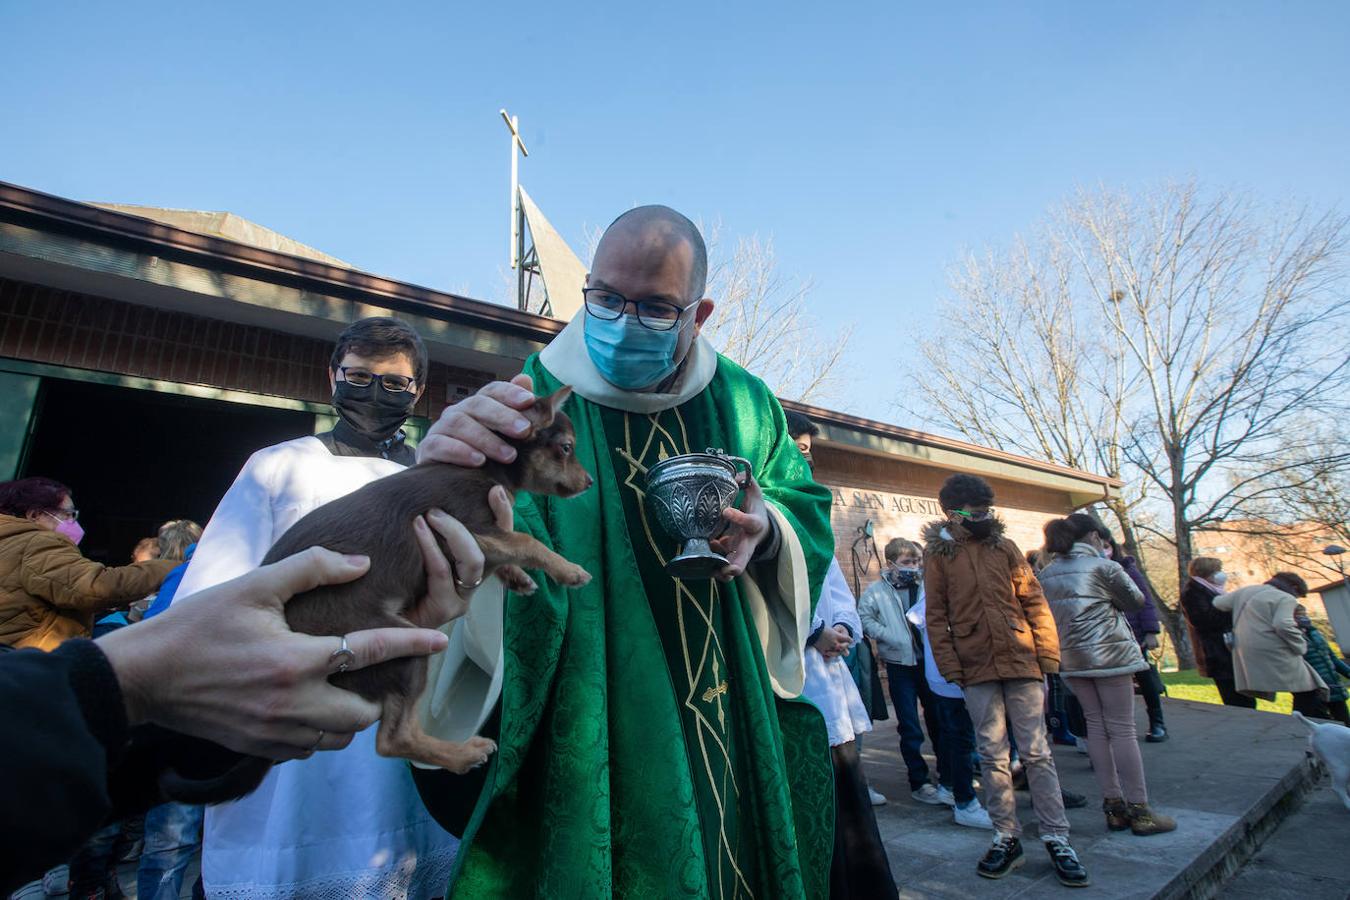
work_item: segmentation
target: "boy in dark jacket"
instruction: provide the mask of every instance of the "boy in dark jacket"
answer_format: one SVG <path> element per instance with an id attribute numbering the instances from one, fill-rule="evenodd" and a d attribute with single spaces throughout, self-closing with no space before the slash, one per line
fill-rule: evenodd
<path id="1" fill-rule="evenodd" d="M 1329 692 L 1325 705 L 1328 715 L 1322 718 L 1331 718 L 1350 727 L 1350 714 L 1347 710 L 1347 691 L 1340 676 L 1350 677 L 1350 665 L 1334 654 L 1326 639 L 1312 622 L 1305 607 L 1300 604 L 1295 608 L 1295 621 L 1304 633 L 1308 644 L 1304 657 L 1326 684 Z"/>
<path id="2" fill-rule="evenodd" d="M 1069 827 L 1043 716 L 1044 674 L 1059 670 L 1059 646 L 1056 625 L 1033 572 L 1017 546 L 1004 535 L 1004 525 L 990 510 L 994 497 L 991 487 L 978 476 L 960 474 L 949 477 L 939 492 L 939 502 L 948 517 L 925 526 L 925 581 L 927 634 L 933 658 L 943 678 L 961 687 L 976 731 L 988 812 L 996 830 L 993 843 L 976 868 L 981 877 L 1001 878 L 1024 861 L 1009 765 L 1009 725 L 1021 751 L 1043 841 L 1062 884 L 1085 887 L 1090 878 L 1068 842 Z"/>
<path id="3" fill-rule="evenodd" d="M 1124 613 L 1150 669 L 1135 674 L 1135 681 L 1145 702 L 1149 723 L 1149 728 L 1145 740 L 1154 743 L 1166 741 L 1168 737 L 1163 716 L 1161 697 L 1165 692 L 1165 686 L 1149 653 L 1158 649 L 1161 624 L 1155 600 L 1147 582 L 1134 557 L 1127 555 L 1108 530 L 1103 526 L 1098 528 L 1098 535 L 1104 541 L 1106 557 L 1118 563 L 1143 594 L 1146 603 L 1140 609 Z"/>

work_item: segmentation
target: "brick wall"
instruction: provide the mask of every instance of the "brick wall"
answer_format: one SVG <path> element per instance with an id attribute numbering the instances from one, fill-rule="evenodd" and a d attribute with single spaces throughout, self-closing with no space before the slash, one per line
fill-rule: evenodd
<path id="1" fill-rule="evenodd" d="M 924 524 L 943 517 L 936 498 L 941 484 L 951 472 L 903 460 L 863 455 L 836 446 L 818 445 L 812 449 L 817 465 L 815 476 L 835 493 L 832 520 L 837 558 L 852 586 L 855 569 L 852 552 L 865 521 L 872 520 L 877 556 L 881 556 L 887 541 L 900 536 L 921 543 L 920 533 Z M 996 497 L 996 510 L 1008 527 L 1008 534 L 1023 551 L 1040 546 L 1043 540 L 1042 526 L 1048 519 L 1065 515 L 1072 510 L 1066 494 L 990 478 Z M 860 585 L 864 588 L 880 575 L 876 561 L 868 562 L 866 542 L 856 544 L 864 569 L 858 573 Z"/>
<path id="2" fill-rule="evenodd" d="M 332 399 L 326 373 L 332 342 L 272 330 L 8 280 L 0 278 L 0 356 L 83 369 L 281 397 L 324 404 Z M 490 374 L 431 362 L 427 389 L 414 414 L 437 417 L 446 404 L 492 380 Z"/>

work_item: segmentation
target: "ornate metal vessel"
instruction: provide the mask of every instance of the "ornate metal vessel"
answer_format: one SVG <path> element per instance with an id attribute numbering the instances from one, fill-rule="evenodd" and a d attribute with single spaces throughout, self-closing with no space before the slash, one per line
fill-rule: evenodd
<path id="1" fill-rule="evenodd" d="M 673 576 L 684 579 L 708 579 L 727 564 L 727 559 L 711 550 L 709 540 L 720 534 L 726 524 L 722 514 L 734 501 L 741 488 L 737 476 L 742 467 L 748 476 L 751 466 L 746 459 L 727 455 L 720 449 L 709 448 L 703 453 L 693 453 L 670 457 L 651 467 L 646 474 L 646 505 L 664 531 L 682 544 L 679 554 L 667 562 L 665 569 Z"/>

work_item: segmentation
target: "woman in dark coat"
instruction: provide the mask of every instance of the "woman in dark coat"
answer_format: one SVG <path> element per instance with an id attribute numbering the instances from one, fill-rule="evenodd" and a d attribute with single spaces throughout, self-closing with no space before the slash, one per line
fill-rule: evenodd
<path id="1" fill-rule="evenodd" d="M 1187 620 L 1200 672 L 1213 679 L 1225 705 L 1255 709 L 1256 699 L 1239 693 L 1236 689 L 1231 650 L 1228 643 L 1232 628 L 1231 613 L 1214 608 L 1213 601 L 1222 592 L 1227 576 L 1222 570 L 1222 561 L 1211 557 L 1197 557 L 1191 561 L 1188 571 L 1190 576 L 1181 593 L 1181 601 Z"/>
<path id="2" fill-rule="evenodd" d="M 1157 651 L 1161 624 L 1155 600 L 1147 582 L 1134 557 L 1127 555 L 1104 525 L 1097 531 L 1104 543 L 1107 557 L 1117 562 L 1139 589 L 1145 599 L 1145 605 L 1138 610 L 1125 612 L 1125 616 L 1139 644 L 1149 668 L 1135 674 L 1135 680 L 1146 706 L 1149 722 L 1146 741 L 1156 743 L 1166 741 L 1168 737 L 1163 716 L 1161 697 L 1165 692 L 1165 687 L 1149 652 Z"/>

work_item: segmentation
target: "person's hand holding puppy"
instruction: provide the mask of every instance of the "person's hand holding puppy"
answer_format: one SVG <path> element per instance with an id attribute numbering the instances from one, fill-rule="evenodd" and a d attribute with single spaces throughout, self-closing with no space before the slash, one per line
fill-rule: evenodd
<path id="1" fill-rule="evenodd" d="M 338 750 L 379 717 L 380 706 L 327 682 L 341 661 L 339 639 L 294 633 L 287 626 L 283 605 L 294 595 L 321 585 L 352 581 L 366 573 L 370 560 L 315 547 L 217 586 L 173 605 L 157 618 L 112 633 L 96 641 L 116 672 L 131 724 L 153 722 L 176 731 L 206 739 L 242 753 L 280 760 L 305 757 L 313 750 Z M 381 628 L 347 634 L 347 645 L 353 655 L 347 670 L 364 668 L 391 659 L 437 653 L 447 645 L 445 634 L 425 628 Z M 443 624 L 468 602 L 454 590 L 450 564 L 433 540 L 422 544 L 429 577 L 428 597 L 418 606 L 418 624 Z M 462 579 L 483 567 L 482 551 L 453 518 L 431 523 L 446 540 Z M 321 729 L 325 734 L 316 746 L 315 737 Z M 500 497 L 492 505 L 500 515 Z"/>

